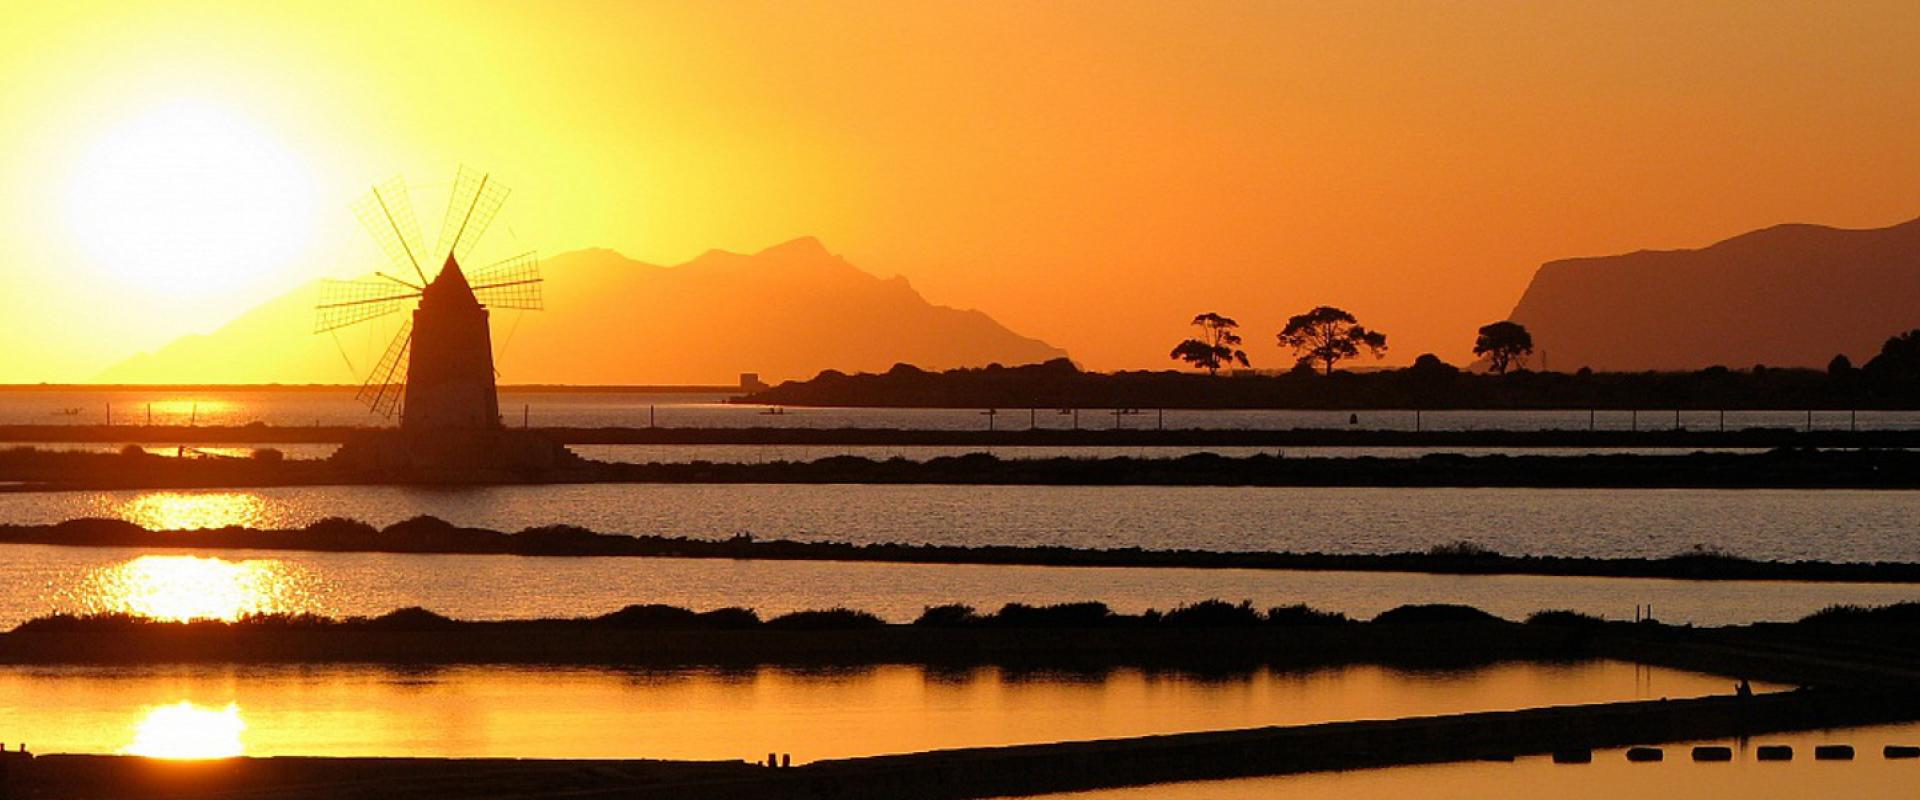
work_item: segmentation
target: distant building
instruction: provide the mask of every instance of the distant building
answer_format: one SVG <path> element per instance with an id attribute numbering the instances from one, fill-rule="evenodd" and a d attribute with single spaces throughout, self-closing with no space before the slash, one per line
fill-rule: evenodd
<path id="1" fill-rule="evenodd" d="M 746 372 L 739 375 L 739 388 L 745 392 L 755 392 L 767 389 L 769 385 L 762 381 L 758 373 Z"/>

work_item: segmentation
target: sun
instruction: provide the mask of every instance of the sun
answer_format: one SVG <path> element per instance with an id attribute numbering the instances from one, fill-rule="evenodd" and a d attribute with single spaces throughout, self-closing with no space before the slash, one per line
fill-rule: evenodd
<path id="1" fill-rule="evenodd" d="M 149 292 L 177 296 L 225 295 L 261 284 L 292 265 L 310 243 L 315 229 L 315 182 L 303 163 L 269 130 L 228 107 L 206 102 L 178 102 L 146 110 L 119 122 L 87 147 L 74 169 L 66 197 L 66 215 L 71 231 L 100 274 Z"/>

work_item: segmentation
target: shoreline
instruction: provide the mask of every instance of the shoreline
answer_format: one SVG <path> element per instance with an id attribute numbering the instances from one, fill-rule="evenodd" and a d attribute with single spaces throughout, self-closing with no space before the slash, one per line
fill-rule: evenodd
<path id="1" fill-rule="evenodd" d="M 1195 428 L 1022 428 L 1010 430 L 955 430 L 847 427 L 618 427 L 540 426 L 525 429 L 560 444 L 717 445 L 1030 446 L 1056 447 L 1107 446 L 1367 447 L 1643 448 L 1768 449 L 1787 447 L 1846 448 L 1920 448 L 1920 430 L 1855 430 L 1778 427 L 1719 430 L 1674 428 L 1655 419 L 1639 430 L 1560 428 L 1533 430 L 1418 430 L 1331 428 L 1249 429 Z M 254 444 L 341 444 L 360 435 L 390 428 L 368 425 L 248 425 L 0 424 L 0 443 L 19 444 L 95 443 L 171 445 Z"/>
<path id="2" fill-rule="evenodd" d="M 1920 489 L 1920 450 L 1828 450 L 1785 448 L 1754 452 L 1598 453 L 1575 455 L 1433 453 L 1410 457 L 1192 454 L 1165 458 L 1132 457 L 1005 459 L 986 453 L 936 457 L 921 461 L 831 455 L 812 461 L 619 463 L 572 459 L 534 470 L 483 469 L 458 477 L 437 477 L 430 471 L 400 474 L 342 459 L 288 459 L 275 450 L 249 457 L 168 458 L 135 449 L 107 453 L 16 448 L 0 450 L 0 491 L 49 491 L 70 489 L 219 488 L 319 485 L 518 485 L 616 483 L 699 484 L 837 484 L 1306 487 L 1830 489 Z"/>
<path id="3" fill-rule="evenodd" d="M 1450 575 L 1512 575 L 1712 581 L 1784 581 L 1822 583 L 1920 584 L 1920 562 L 1758 561 L 1710 551 L 1680 553 L 1661 558 L 1507 555 L 1464 542 L 1423 551 L 1378 554 L 1257 551 L 1152 550 L 1133 547 L 1097 549 L 1045 546 L 811 542 L 743 536 L 715 539 L 601 533 L 575 526 L 553 525 L 511 532 L 456 526 L 433 517 L 419 517 L 382 528 L 351 520 L 327 519 L 299 529 L 256 529 L 237 527 L 177 531 L 153 530 L 120 520 L 85 518 L 47 525 L 0 525 L 0 544 L 61 546 L 441 555 L 493 555 L 543 557 L 618 557 L 1095 568 L 1142 568 L 1233 569 L 1320 572 L 1386 572 Z"/>

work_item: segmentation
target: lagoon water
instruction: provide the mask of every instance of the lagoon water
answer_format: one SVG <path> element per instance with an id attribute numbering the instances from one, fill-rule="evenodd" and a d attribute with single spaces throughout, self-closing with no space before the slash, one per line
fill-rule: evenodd
<path id="1" fill-rule="evenodd" d="M 1658 618 L 1673 623 L 1722 624 L 1795 619 L 1835 603 L 1874 605 L 1920 599 L 1920 586 L 1778 582 L 1696 582 L 1661 580 L 1233 570 L 1069 568 L 652 558 L 536 558 L 505 556 L 364 554 L 339 553 L 138 551 L 130 549 L 11 546 L 0 550 L 0 629 L 46 613 L 119 611 L 166 619 L 225 618 L 260 612 L 310 612 L 334 616 L 374 615 L 417 605 L 463 620 L 593 616 L 636 603 L 664 603 L 700 609 L 745 605 L 767 616 L 805 609 L 856 607 L 897 622 L 912 621 L 927 606 L 963 602 L 989 611 L 1009 602 L 1036 604 L 1099 600 L 1131 613 L 1214 598 L 1251 601 L 1260 607 L 1301 603 L 1364 618 L 1406 603 L 1466 603 L 1514 620 L 1541 609 L 1566 608 L 1616 619 L 1632 619 L 1636 605 L 1651 605 Z"/>
<path id="2" fill-rule="evenodd" d="M 1726 693 L 1732 684 L 1725 678 L 1597 660 L 1567 664 L 1503 664 L 1464 670 L 1412 671 L 1369 666 L 1209 675 L 1127 669 L 1070 673 L 983 668 L 941 670 L 915 666 L 815 669 L 615 669 L 461 666 L 430 668 L 359 665 L 286 666 L 0 667 L 0 729 L 15 737 L 31 733 L 36 752 L 133 753 L 181 757 L 271 755 L 726 759 L 756 759 L 771 751 L 791 753 L 796 762 L 884 753 L 1218 729 Z"/>
<path id="3" fill-rule="evenodd" d="M 1169 410 L 1116 415 L 1111 409 L 1001 409 L 990 417 L 975 409 L 793 408 L 778 416 L 764 414 L 765 406 L 727 404 L 728 395 L 617 391 L 561 392 L 506 389 L 500 399 L 501 411 L 512 422 L 540 426 L 711 427 L 887 428 L 937 430 L 1014 429 L 1197 428 L 1267 430 L 1310 428 L 1415 429 L 1413 410 Z M 294 390 L 26 390 L 0 391 L 0 424 L 100 424 L 111 420 L 114 424 L 243 425 L 258 422 L 277 426 L 374 424 L 376 420 L 353 399 L 354 389 Z M 1584 410 L 1522 411 L 1469 410 L 1421 412 L 1419 426 L 1427 430 L 1670 429 L 1677 424 L 1695 430 L 1712 430 L 1723 424 L 1719 410 L 1649 410 L 1588 412 Z M 1729 429 L 1752 427 L 1888 430 L 1920 430 L 1920 411 L 1818 411 L 1727 411 L 1723 425 Z"/>
<path id="4" fill-rule="evenodd" d="M 333 486 L 191 491 L 0 492 L 0 523 L 52 523 L 80 517 L 118 517 L 160 530 L 224 526 L 297 527 L 325 517 L 343 516 L 383 525 L 424 514 L 464 525 L 511 531 L 562 522 L 603 532 L 720 538 L 737 534 L 819 541 L 1034 545 L 1365 553 L 1418 551 L 1464 539 L 1509 554 L 1658 558 L 1702 547 L 1767 560 L 1920 561 L 1920 537 L 1911 536 L 1912 520 L 1920 517 L 1920 492 L 1873 490 L 1656 490 L 1399 488 L 1101 487 L 1068 486 L 587 484 L 461 488 Z"/>
<path id="5" fill-rule="evenodd" d="M 1706 800 L 1758 800 L 1844 797 L 1854 800 L 1906 800 L 1920 784 L 1920 761 L 1883 759 L 1880 751 L 1886 744 L 1920 745 L 1920 723 L 1762 736 L 1749 739 L 1666 745 L 1664 762 L 1629 763 L 1620 749 L 1596 750 L 1592 764 L 1556 765 L 1546 756 L 1523 757 L 1511 763 L 1471 762 L 1245 779 L 1167 784 L 1144 787 L 1035 796 L 1030 800 L 1261 800 L 1282 797 L 1292 800 L 1470 800 L 1551 797 L 1561 800 L 1615 800 L 1634 797 L 1682 797 Z M 1695 743 L 1732 746 L 1735 760 L 1725 763 L 1694 763 L 1688 754 Z M 1856 761 L 1816 761 L 1811 757 L 1813 746 L 1830 743 L 1850 743 L 1859 750 Z M 1788 762 L 1757 762 L 1752 751 L 1757 745 L 1778 743 L 1793 746 L 1796 758 Z"/>

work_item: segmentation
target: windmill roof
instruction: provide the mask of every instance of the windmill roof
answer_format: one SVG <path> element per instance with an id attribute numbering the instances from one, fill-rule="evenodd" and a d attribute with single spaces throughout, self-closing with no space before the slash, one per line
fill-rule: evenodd
<path id="1" fill-rule="evenodd" d="M 427 285 L 422 294 L 422 307 L 477 307 L 479 303 L 469 283 L 455 258 L 450 254 L 438 275 Z"/>

